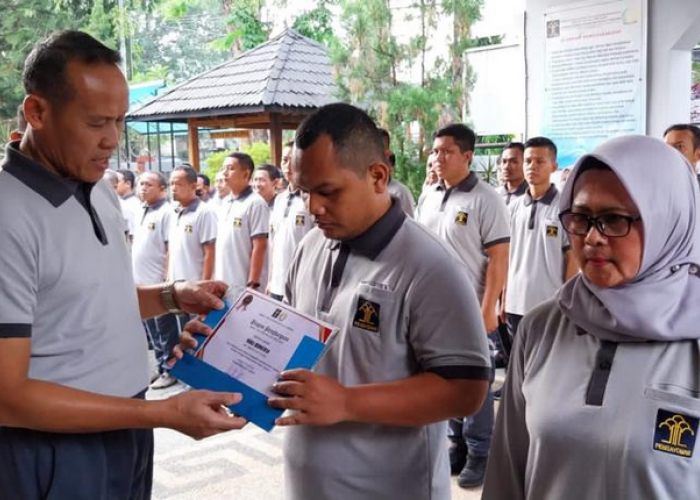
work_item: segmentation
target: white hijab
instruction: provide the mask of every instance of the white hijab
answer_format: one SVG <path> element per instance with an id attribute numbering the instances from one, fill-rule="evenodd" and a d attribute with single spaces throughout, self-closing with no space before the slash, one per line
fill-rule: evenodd
<path id="1" fill-rule="evenodd" d="M 700 254 L 698 206 L 700 198 L 697 179 L 682 156 L 675 150 L 659 140 L 642 136 L 627 136 L 610 140 L 579 160 L 573 170 L 561 196 L 561 211 L 568 210 L 572 203 L 574 185 L 582 166 L 588 158 L 595 158 L 607 165 L 619 178 L 639 210 L 644 228 L 644 248 L 639 274 L 628 283 L 610 288 L 602 288 L 593 284 L 580 274 L 564 285 L 558 292 L 558 300 L 564 314 L 579 327 L 601 339 L 620 342 L 652 341 L 669 341 L 700 338 Z"/>

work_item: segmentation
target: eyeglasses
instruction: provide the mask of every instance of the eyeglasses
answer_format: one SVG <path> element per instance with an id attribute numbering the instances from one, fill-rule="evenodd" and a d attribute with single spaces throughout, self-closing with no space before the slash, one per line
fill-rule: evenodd
<path id="1" fill-rule="evenodd" d="M 602 234 L 607 237 L 623 237 L 629 235 L 633 223 L 641 220 L 640 216 L 634 217 L 612 213 L 602 215 L 595 217 L 580 213 L 566 211 L 559 214 L 559 218 L 565 231 L 571 234 L 582 236 L 587 235 L 593 225 Z"/>

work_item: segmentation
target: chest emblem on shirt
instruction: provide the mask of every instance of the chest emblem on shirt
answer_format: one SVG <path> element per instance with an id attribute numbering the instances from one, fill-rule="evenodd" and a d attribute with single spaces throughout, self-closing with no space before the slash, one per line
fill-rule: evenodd
<path id="1" fill-rule="evenodd" d="M 150 231 L 154 231 L 156 228 L 156 224 L 153 222 L 152 222 L 148 224 L 148 230 Z"/>
<path id="2" fill-rule="evenodd" d="M 304 226 L 305 222 L 305 216 L 303 215 L 297 215 L 295 219 L 295 222 L 296 226 Z"/>
<path id="3" fill-rule="evenodd" d="M 242 218 L 238 217 L 235 217 L 233 221 L 233 226 L 236 227 L 242 227 Z"/>
<path id="4" fill-rule="evenodd" d="M 659 408 L 657 415 L 655 431 L 653 441 L 653 449 L 659 451 L 683 457 L 689 458 L 693 455 L 699 420 L 698 418 L 667 411 Z"/>
<path id="5" fill-rule="evenodd" d="M 468 221 L 468 214 L 465 212 L 460 211 L 456 214 L 455 221 L 454 221 L 456 225 L 466 226 Z"/>
<path id="6" fill-rule="evenodd" d="M 193 232 L 193 226 L 191 225 L 185 225 L 184 228 L 184 232 L 187 234 L 192 234 Z"/>
<path id="7" fill-rule="evenodd" d="M 549 225 L 547 226 L 546 227 L 546 233 L 547 237 L 557 237 L 558 235 L 559 228 L 557 226 L 553 225 Z"/>
<path id="8" fill-rule="evenodd" d="M 356 312 L 354 317 L 353 326 L 369 331 L 376 332 L 379 330 L 380 306 L 379 304 L 360 297 L 359 296 L 357 304 Z"/>

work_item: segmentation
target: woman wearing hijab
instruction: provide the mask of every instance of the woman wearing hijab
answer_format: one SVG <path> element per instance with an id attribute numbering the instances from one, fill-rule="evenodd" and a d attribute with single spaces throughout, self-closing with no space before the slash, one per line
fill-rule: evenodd
<path id="1" fill-rule="evenodd" d="M 483 494 L 483 499 L 586 499 L 697 498 L 700 494 L 700 445 L 696 446 L 700 416 L 700 258 L 697 184 L 681 156 L 662 142 L 652 138 L 633 136 L 611 140 L 577 162 L 561 197 L 561 222 L 570 235 L 574 256 L 580 261 L 582 273 L 563 285 L 556 298 L 539 306 L 524 318 L 518 331 L 499 414 Z"/>

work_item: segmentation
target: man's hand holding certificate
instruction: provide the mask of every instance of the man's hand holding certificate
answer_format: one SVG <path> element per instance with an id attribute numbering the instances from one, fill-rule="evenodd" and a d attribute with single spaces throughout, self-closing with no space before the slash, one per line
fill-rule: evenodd
<path id="1" fill-rule="evenodd" d="M 312 368 L 323 350 L 324 343 L 333 332 L 333 327 L 262 294 L 247 289 L 226 312 L 207 318 L 207 323 L 214 328 L 213 332 L 196 350 L 193 355 L 186 354 L 174 366 L 171 373 L 192 387 L 220 391 L 231 391 L 243 393 L 243 401 L 230 409 L 268 431 L 274 426 L 275 419 L 281 416 L 283 410 L 270 407 L 266 401 L 274 396 L 273 387 L 279 379 L 282 371 L 298 368 Z"/>

